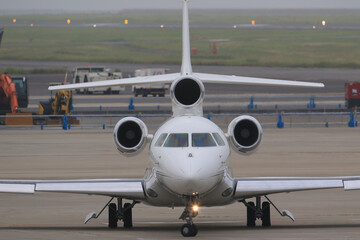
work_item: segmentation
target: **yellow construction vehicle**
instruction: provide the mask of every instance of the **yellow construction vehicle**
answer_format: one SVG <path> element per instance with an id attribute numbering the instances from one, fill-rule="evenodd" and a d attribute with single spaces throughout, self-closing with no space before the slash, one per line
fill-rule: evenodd
<path id="1" fill-rule="evenodd" d="M 47 101 L 43 101 L 39 103 L 39 115 L 68 115 L 71 111 L 73 109 L 72 102 L 72 92 L 68 90 L 58 90 L 56 93 L 54 99 L 52 96 L 52 91 L 51 94 L 51 98 Z M 50 86 L 59 85 L 59 83 L 51 83 Z"/>

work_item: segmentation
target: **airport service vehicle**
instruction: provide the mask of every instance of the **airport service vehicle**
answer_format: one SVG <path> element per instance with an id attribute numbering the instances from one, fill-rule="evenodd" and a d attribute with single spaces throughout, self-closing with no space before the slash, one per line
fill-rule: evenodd
<path id="1" fill-rule="evenodd" d="M 0 192 L 15 193 L 58 192 L 109 196 L 110 200 L 103 209 L 108 208 L 110 229 L 117 227 L 119 220 L 123 221 L 125 228 L 132 228 L 132 209 L 138 202 L 160 207 L 185 207 L 180 218 L 186 222 L 181 228 L 181 234 L 186 237 L 195 236 L 198 231 L 193 219 L 197 216 L 199 207 L 227 205 L 236 202 L 243 203 L 247 208 L 247 224 L 250 228 L 255 225 L 257 219 L 261 219 L 263 226 L 270 227 L 270 204 L 282 215 L 295 219 L 289 210 L 279 211 L 269 199 L 270 194 L 320 189 L 341 188 L 348 190 L 360 189 L 360 176 L 304 178 L 295 177 L 251 178 L 233 177 L 229 167 L 230 148 L 243 156 L 252 153 L 260 146 L 263 131 L 259 122 L 253 117 L 246 115 L 238 116 L 230 122 L 227 132 L 223 132 L 218 126 L 208 119 L 203 117 L 203 102 L 205 91 L 204 83 L 249 84 L 271 86 L 325 87 L 322 83 L 315 83 L 211 74 L 193 72 L 191 63 L 188 13 L 188 0 L 183 0 L 183 37 L 182 64 L 180 73 L 96 82 L 75 84 L 49 87 L 50 90 L 70 89 L 153 83 L 171 83 L 170 92 L 172 104 L 172 117 L 167 121 L 152 135 L 143 121 L 134 117 L 125 117 L 118 122 L 114 129 L 114 141 L 117 148 L 124 157 L 138 154 L 149 143 L 150 168 L 142 179 L 114 179 L 35 181 L 0 180 Z M 91 219 L 99 217 L 100 213 L 91 212 L 85 219 L 85 223 Z M 132 201 L 123 204 L 124 198 Z M 117 199 L 117 203 L 112 203 L 113 199 Z M 255 197 L 255 202 L 251 201 Z"/>
<path id="2" fill-rule="evenodd" d="M 79 83 L 94 82 L 115 79 L 121 79 L 122 77 L 122 73 L 120 72 L 111 72 L 107 69 L 104 68 L 106 67 L 77 67 L 73 69 L 72 73 L 73 79 L 73 83 Z M 118 94 L 122 91 L 125 91 L 125 87 L 121 86 L 111 86 L 109 87 L 101 87 L 81 89 L 77 89 L 75 93 L 91 94 L 97 92 L 108 94 Z"/>
<path id="3" fill-rule="evenodd" d="M 133 91 L 135 97 L 140 96 L 146 97 L 149 95 L 155 96 L 164 97 L 166 90 L 170 87 L 166 84 L 162 84 L 160 83 L 154 84 L 148 83 L 150 84 L 139 85 L 135 85 L 132 87 Z M 135 70 L 135 77 L 153 76 L 166 74 L 166 69 L 164 68 L 149 68 L 145 69 L 139 69 Z"/>
<path id="4" fill-rule="evenodd" d="M 54 98 L 51 90 L 50 99 L 47 101 L 40 101 L 39 106 L 38 115 L 52 115 L 54 116 L 42 117 L 34 117 L 34 124 L 38 124 L 57 125 L 64 124 L 65 119 L 67 123 L 74 124 L 79 124 L 79 120 L 76 119 L 76 117 L 70 116 L 73 107 L 72 103 L 73 99 L 72 90 L 57 90 L 55 93 Z M 49 86 L 55 86 L 59 85 L 59 83 L 50 83 Z M 60 84 L 65 84 L 64 82 Z M 66 119 L 63 117 L 66 116 Z"/>
<path id="5" fill-rule="evenodd" d="M 57 90 L 54 97 L 53 97 L 51 92 L 51 98 L 47 101 L 43 101 L 39 102 L 39 115 L 68 115 L 72 109 L 72 92 L 69 90 Z M 49 86 L 59 85 L 59 83 L 50 83 Z"/>
<path id="6" fill-rule="evenodd" d="M 355 82 L 351 83 L 345 83 L 345 106 L 348 108 L 360 107 L 360 82 Z"/>

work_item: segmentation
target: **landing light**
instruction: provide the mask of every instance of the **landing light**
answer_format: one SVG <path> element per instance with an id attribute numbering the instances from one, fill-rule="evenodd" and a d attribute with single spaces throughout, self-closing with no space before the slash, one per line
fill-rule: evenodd
<path id="1" fill-rule="evenodd" d="M 325 26 L 326 24 L 325 20 L 322 21 L 322 26 Z"/>
<path id="2" fill-rule="evenodd" d="M 67 24 L 70 24 L 71 22 L 71 20 L 69 19 L 67 19 Z"/>
<path id="3" fill-rule="evenodd" d="M 193 205 L 192 209 L 195 213 L 196 212 L 199 210 L 199 206 L 197 205 Z"/>
<path id="4" fill-rule="evenodd" d="M 165 28 L 164 27 L 163 23 L 162 25 L 160 25 L 161 28 Z"/>
<path id="5" fill-rule="evenodd" d="M 15 19 L 13 19 L 13 23 L 16 23 L 18 21 Z"/>

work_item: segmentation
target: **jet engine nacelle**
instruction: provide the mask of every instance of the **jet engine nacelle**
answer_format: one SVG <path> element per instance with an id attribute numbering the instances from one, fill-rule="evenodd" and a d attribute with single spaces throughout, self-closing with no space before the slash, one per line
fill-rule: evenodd
<path id="1" fill-rule="evenodd" d="M 180 78 L 174 81 L 171 86 L 170 91 L 170 96 L 172 100 L 173 110 L 173 116 L 192 115 L 202 115 L 203 110 L 202 109 L 202 103 L 204 96 L 205 91 L 203 83 L 198 79 L 192 76 L 190 79 L 190 77 Z"/>
<path id="2" fill-rule="evenodd" d="M 114 129 L 114 138 L 115 144 L 119 152 L 127 156 L 131 156 L 139 154 L 142 151 L 146 144 L 148 136 L 148 130 L 144 122 L 138 118 L 132 117 L 125 117 L 119 121 L 116 125 Z"/>
<path id="3" fill-rule="evenodd" d="M 194 78 L 183 78 L 177 80 L 171 85 L 170 94 L 173 101 L 174 102 L 179 106 L 186 108 L 188 107 L 192 107 L 201 103 L 203 99 L 205 90 L 203 83 L 199 80 Z"/>
<path id="4" fill-rule="evenodd" d="M 231 143 L 232 148 L 237 152 L 241 154 L 250 154 L 255 151 L 260 144 L 262 137 L 262 128 L 259 122 L 254 118 L 250 116 L 240 116 L 236 118 L 229 124 L 228 129 L 228 136 Z"/>

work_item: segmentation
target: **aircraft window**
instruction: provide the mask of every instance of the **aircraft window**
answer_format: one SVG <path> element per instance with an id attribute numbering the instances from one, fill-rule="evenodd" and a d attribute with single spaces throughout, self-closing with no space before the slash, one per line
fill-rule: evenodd
<path id="1" fill-rule="evenodd" d="M 175 134 L 170 134 L 166 141 L 164 145 L 164 147 L 188 147 L 188 134 L 184 133 L 173 133 Z"/>
<path id="2" fill-rule="evenodd" d="M 216 146 L 216 144 L 214 140 L 210 134 L 208 133 L 193 133 L 192 136 L 192 146 L 195 147 L 211 147 Z"/>
<path id="3" fill-rule="evenodd" d="M 21 93 L 25 94 L 25 90 L 23 80 L 22 82 L 22 78 L 21 80 L 17 80 L 16 78 L 16 80 L 12 79 L 15 84 L 16 91 L 18 94 Z"/>
<path id="4" fill-rule="evenodd" d="M 95 73 L 100 72 L 104 72 L 105 71 L 104 68 L 92 68 L 91 67 L 90 72 L 97 72 Z"/>
<path id="5" fill-rule="evenodd" d="M 163 144 L 168 134 L 166 133 L 162 133 L 164 134 L 161 134 L 155 144 L 156 147 L 161 147 Z"/>
<path id="6" fill-rule="evenodd" d="M 225 144 L 225 143 L 221 137 L 220 134 L 216 133 L 214 133 L 212 134 L 215 139 L 215 140 L 219 146 L 224 146 Z"/>

